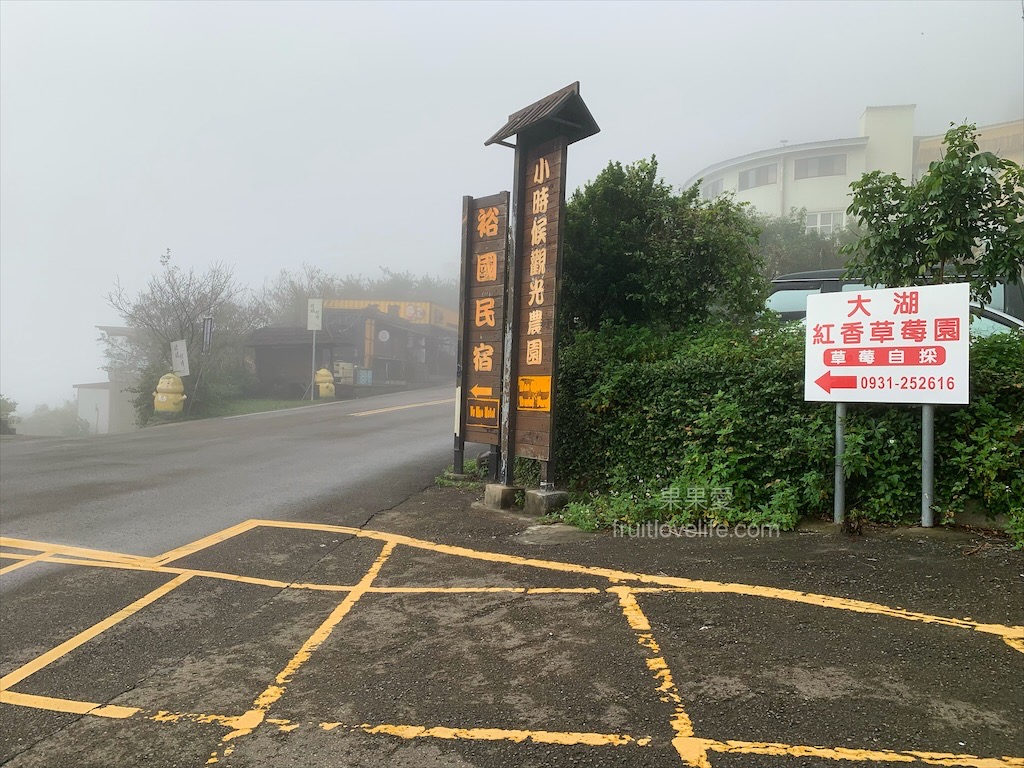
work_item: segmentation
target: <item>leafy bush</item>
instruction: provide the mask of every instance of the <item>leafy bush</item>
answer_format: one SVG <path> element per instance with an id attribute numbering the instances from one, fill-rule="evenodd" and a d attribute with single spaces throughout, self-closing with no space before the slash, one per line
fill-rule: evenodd
<path id="1" fill-rule="evenodd" d="M 585 527 L 661 519 L 683 524 L 701 518 L 723 523 L 773 524 L 792 529 L 801 515 L 831 513 L 834 467 L 834 406 L 803 401 L 803 328 L 767 322 L 756 328 L 715 325 L 664 334 L 645 327 L 604 324 L 599 330 L 580 332 L 560 350 L 559 413 L 559 465 L 565 481 L 578 493 L 564 516 Z M 972 346 L 972 401 L 969 407 L 939 408 L 936 417 L 936 507 L 947 517 L 974 501 L 991 514 L 1006 513 L 1017 530 L 1024 526 L 1024 448 L 1024 336 L 1015 333 L 978 340 Z M 875 522 L 894 523 L 915 519 L 920 509 L 920 410 L 908 406 L 850 406 L 846 434 L 847 509 Z"/>

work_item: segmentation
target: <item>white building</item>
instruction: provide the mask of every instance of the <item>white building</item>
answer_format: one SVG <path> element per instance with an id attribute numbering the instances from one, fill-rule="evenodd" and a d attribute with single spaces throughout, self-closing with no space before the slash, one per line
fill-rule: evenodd
<path id="1" fill-rule="evenodd" d="M 109 366 L 107 381 L 73 385 L 77 392 L 77 415 L 87 422 L 93 434 L 121 433 L 137 429 L 133 402 L 134 394 L 125 390 L 133 384 L 134 376 L 125 369 Z M 128 327 L 96 326 L 104 335 L 104 342 L 109 345 L 126 347 L 131 345 L 131 340 L 135 332 Z"/>
<path id="2" fill-rule="evenodd" d="M 703 169 L 685 182 L 687 188 L 702 179 L 702 195 L 709 199 L 728 191 L 734 192 L 736 200 L 748 202 L 760 212 L 775 216 L 786 215 L 792 209 L 806 209 L 806 230 L 829 234 L 844 225 L 850 200 L 849 184 L 870 171 L 894 172 L 908 180 L 914 180 L 924 172 L 931 161 L 938 159 L 943 135 L 923 137 L 914 135 L 914 105 L 867 107 L 861 117 L 859 136 L 782 146 L 718 162 Z M 1024 162 L 1024 120 L 979 127 L 978 147 L 1019 163 Z"/>

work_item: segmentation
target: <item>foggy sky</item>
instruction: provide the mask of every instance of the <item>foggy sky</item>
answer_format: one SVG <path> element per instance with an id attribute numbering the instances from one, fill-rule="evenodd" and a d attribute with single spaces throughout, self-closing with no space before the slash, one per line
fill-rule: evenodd
<path id="1" fill-rule="evenodd" d="M 122 324 L 103 298 L 118 277 L 134 295 L 159 268 L 159 255 L 170 247 L 174 264 L 201 269 L 222 260 L 250 287 L 306 262 L 339 274 L 377 275 L 380 267 L 455 276 L 459 257 L 461 197 L 511 189 L 512 150 L 482 144 L 517 109 L 576 80 L 602 132 L 569 149 L 569 191 L 595 176 L 611 159 L 630 162 L 656 153 L 663 177 L 677 186 L 709 163 L 788 143 L 857 136 L 861 112 L 868 105 L 917 103 L 916 134 L 941 134 L 951 122 L 995 123 L 1024 117 L 1024 20 L 1017 0 L 992 2 L 500 3 L 206 2 L 174 3 L 0 2 L 0 392 L 19 401 L 23 417 L 38 403 L 74 398 L 73 384 L 105 380 L 95 324 Z"/>

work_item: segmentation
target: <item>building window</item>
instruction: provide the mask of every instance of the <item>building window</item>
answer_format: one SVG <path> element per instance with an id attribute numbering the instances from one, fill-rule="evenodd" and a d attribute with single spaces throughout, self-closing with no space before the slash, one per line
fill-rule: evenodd
<path id="1" fill-rule="evenodd" d="M 795 179 L 800 179 L 840 175 L 846 175 L 846 154 L 840 154 L 796 159 L 794 168 L 795 172 Z"/>
<path id="2" fill-rule="evenodd" d="M 773 164 L 758 167 L 739 172 L 738 188 L 740 191 L 752 188 L 776 183 L 777 179 L 777 166 Z"/>
<path id="3" fill-rule="evenodd" d="M 810 213 L 806 214 L 805 227 L 805 233 L 817 233 L 823 236 L 830 236 L 843 228 L 844 214 L 842 211 L 831 211 L 825 212 Z"/>
<path id="4" fill-rule="evenodd" d="M 705 185 L 704 198 L 709 200 L 715 198 L 723 193 L 724 189 L 724 179 L 720 178 Z"/>

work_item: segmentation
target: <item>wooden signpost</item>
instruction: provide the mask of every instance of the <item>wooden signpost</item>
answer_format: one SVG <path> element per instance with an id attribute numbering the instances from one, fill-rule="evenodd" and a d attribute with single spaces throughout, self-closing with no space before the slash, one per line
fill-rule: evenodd
<path id="1" fill-rule="evenodd" d="M 459 347 L 457 369 L 457 417 L 455 441 L 455 472 L 461 474 L 463 469 L 465 441 L 497 447 L 499 443 L 499 427 L 508 237 L 509 192 L 502 192 L 485 198 L 463 197 L 463 225 Z"/>
<path id="2" fill-rule="evenodd" d="M 555 408 L 557 373 L 557 317 L 564 222 L 567 148 L 571 144 L 595 134 L 600 130 L 579 94 L 578 81 L 510 115 L 507 123 L 484 144 L 499 144 L 516 150 L 511 216 L 508 227 L 506 283 L 502 294 L 489 293 L 490 288 L 471 281 L 476 255 L 499 250 L 490 242 L 474 242 L 471 224 L 480 211 L 492 206 L 502 210 L 495 197 L 478 199 L 464 198 L 463 281 L 463 332 L 460 337 L 459 414 L 455 468 L 461 472 L 464 440 L 500 446 L 498 481 L 511 487 L 516 455 L 541 461 L 541 487 L 554 487 Z M 494 348 L 492 360 L 501 360 L 499 384 L 495 385 L 498 369 L 471 371 L 472 351 L 482 344 Z M 481 300 L 492 300 L 499 337 L 493 336 L 491 327 L 474 326 Z M 497 428 L 492 420 L 494 392 L 500 392 Z M 515 136 L 515 145 L 506 140 Z"/>
<path id="3" fill-rule="evenodd" d="M 522 243 L 522 258 L 517 260 L 517 344 L 515 367 L 514 449 L 515 455 L 542 461 L 551 475 L 554 439 L 554 384 L 557 367 L 556 318 L 563 223 L 566 156 L 567 144 L 562 136 L 529 148 L 526 154 L 526 175 L 520 180 L 524 199 L 517 241 Z"/>

